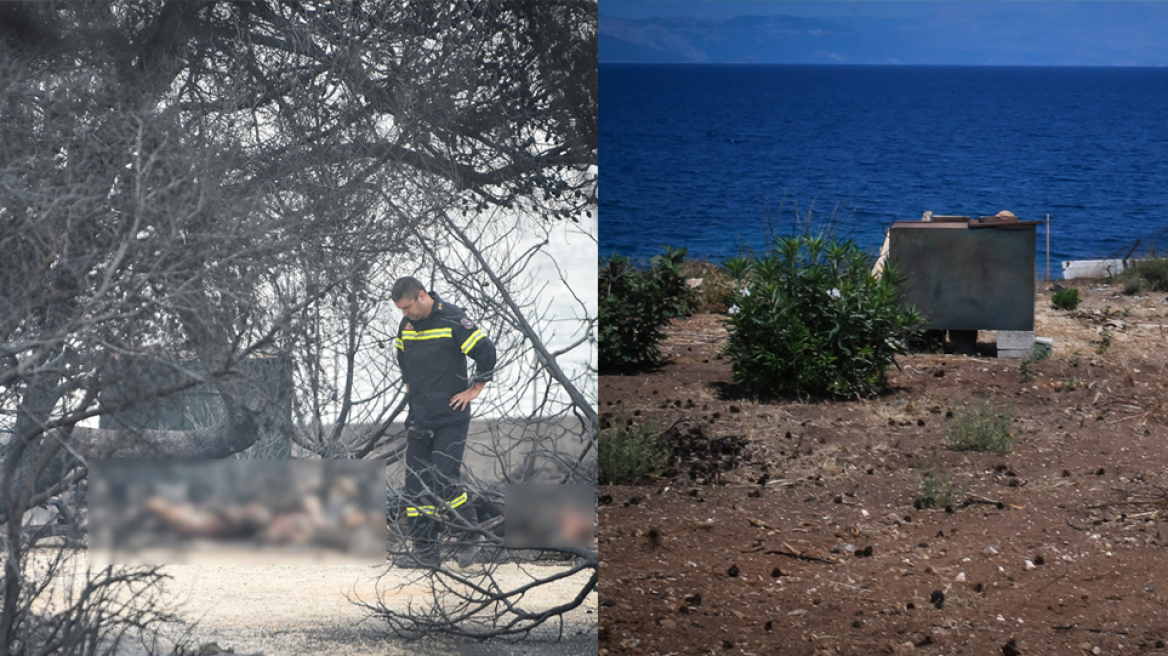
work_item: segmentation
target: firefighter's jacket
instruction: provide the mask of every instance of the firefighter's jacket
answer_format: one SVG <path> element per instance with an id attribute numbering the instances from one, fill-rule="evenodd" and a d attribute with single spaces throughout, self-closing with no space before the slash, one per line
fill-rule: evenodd
<path id="1" fill-rule="evenodd" d="M 471 383 L 492 381 L 496 360 L 495 345 L 462 310 L 431 293 L 434 301 L 430 316 L 417 322 L 403 316 L 395 344 L 404 382 L 409 385 L 411 419 L 418 428 L 427 429 L 470 421 L 470 403 L 461 412 L 450 407 L 451 397 L 471 387 Z M 473 379 L 468 378 L 467 356 L 475 361 L 476 373 Z"/>

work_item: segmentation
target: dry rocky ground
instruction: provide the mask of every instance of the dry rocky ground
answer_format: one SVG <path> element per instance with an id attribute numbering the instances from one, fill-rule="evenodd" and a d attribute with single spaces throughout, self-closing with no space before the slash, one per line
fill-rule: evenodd
<path id="1" fill-rule="evenodd" d="M 157 597 L 162 607 L 175 613 L 181 622 L 163 627 L 154 653 L 179 653 L 194 656 L 295 656 L 314 653 L 341 656 L 496 656 L 594 656 L 597 652 L 597 595 L 593 592 L 583 604 L 563 616 L 563 625 L 553 620 L 533 631 L 527 638 L 480 641 L 439 637 L 408 642 L 389 634 L 387 624 L 354 601 L 377 605 L 378 601 L 400 612 L 410 604 L 426 605 L 431 591 L 422 574 L 381 565 L 343 564 L 240 564 L 188 564 L 163 566 L 162 571 L 169 577 Z M 536 613 L 574 597 L 587 583 L 587 572 L 537 587 L 522 599 L 523 608 Z M 538 579 L 552 579 L 566 568 L 563 563 L 541 561 L 534 563 L 504 563 L 493 570 L 496 582 L 512 590 Z M 72 580 L 78 591 L 84 578 L 85 558 L 82 551 L 65 565 L 60 581 Z M 120 651 L 133 656 L 150 653 L 141 646 Z"/>
<path id="2" fill-rule="evenodd" d="M 1074 311 L 1053 311 L 1045 284 L 1036 301 L 1036 334 L 1054 338 L 1053 356 L 1041 361 L 917 353 L 900 358 L 888 392 L 871 400 L 750 399 L 737 390 L 719 350 L 727 335 L 719 315 L 698 315 L 672 325 L 664 351 L 669 364 L 649 373 L 600 377 L 601 413 L 654 424 L 683 454 L 668 475 L 644 485 L 600 487 L 600 656 L 619 654 L 978 654 L 1168 654 L 1168 390 L 1165 386 L 1167 299 L 1163 292 L 1124 297 L 1117 285 L 1095 282 L 1080 286 L 1085 301 Z M 984 401 L 1013 411 L 1014 448 L 1006 455 L 950 450 L 944 440 L 954 413 Z M 958 497 L 946 508 L 914 507 L 930 472 Z M 981 333 L 979 341 L 993 343 L 994 333 Z"/>

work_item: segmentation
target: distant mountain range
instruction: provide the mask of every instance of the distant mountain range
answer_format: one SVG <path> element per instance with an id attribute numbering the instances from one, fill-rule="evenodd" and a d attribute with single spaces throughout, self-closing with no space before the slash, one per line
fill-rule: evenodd
<path id="1" fill-rule="evenodd" d="M 631 19 L 605 15 L 603 2 L 599 19 L 599 63 L 728 63 L 1001 65 L 1168 66 L 1168 3 L 1116 2 L 1057 3 L 1053 2 L 921 3 L 919 16 L 886 18 L 843 16 L 825 19 L 775 15 L 741 16 L 724 20 L 678 17 Z M 759 2 L 759 10 L 782 5 Z"/>

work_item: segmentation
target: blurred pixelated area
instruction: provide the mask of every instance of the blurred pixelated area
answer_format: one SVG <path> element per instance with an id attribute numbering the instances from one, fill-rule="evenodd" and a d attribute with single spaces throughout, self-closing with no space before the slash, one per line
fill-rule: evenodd
<path id="1" fill-rule="evenodd" d="M 592 549 L 596 525 L 596 486 L 581 484 L 511 484 L 506 486 L 506 500 L 505 539 L 507 548 L 522 549 Z"/>
<path id="2" fill-rule="evenodd" d="M 91 462 L 88 525 L 91 561 L 102 563 L 153 564 L 200 562 L 235 563 L 334 562 L 384 564 L 387 545 L 385 467 L 376 462 L 345 460 L 110 460 Z"/>

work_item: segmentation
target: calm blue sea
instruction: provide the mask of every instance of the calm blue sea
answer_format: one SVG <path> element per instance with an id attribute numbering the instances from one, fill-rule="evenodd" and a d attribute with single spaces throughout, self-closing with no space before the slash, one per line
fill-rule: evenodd
<path id="1" fill-rule="evenodd" d="M 872 251 L 877 249 L 890 222 L 919 219 L 924 212 L 978 217 L 1009 209 L 1023 220 L 1051 220 L 1052 274 L 1057 278 L 1061 260 L 1107 257 L 1141 239 L 1168 251 L 1168 69 L 1140 68 L 948 67 L 732 65 L 628 65 L 600 64 L 600 253 L 648 258 L 666 245 L 689 247 L 691 255 L 719 260 L 745 249 L 765 249 L 770 226 L 786 233 L 809 214 L 817 229 L 829 225 Z M 1038 270 L 1045 270 L 1045 230 L 1039 228 Z"/>

